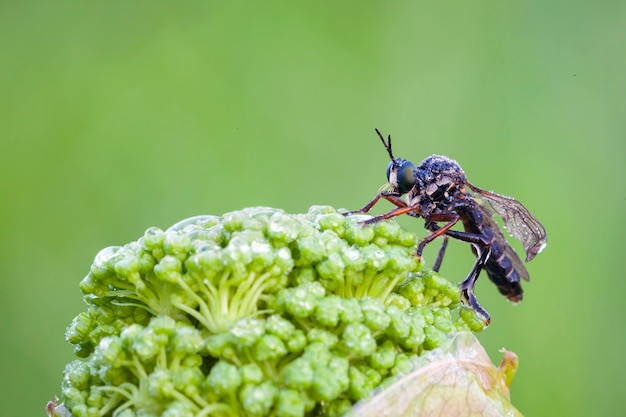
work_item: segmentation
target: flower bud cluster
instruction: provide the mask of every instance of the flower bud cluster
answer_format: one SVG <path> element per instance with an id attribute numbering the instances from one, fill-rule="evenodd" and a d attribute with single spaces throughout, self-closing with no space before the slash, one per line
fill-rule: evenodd
<path id="1" fill-rule="evenodd" d="M 63 404 L 50 409 L 65 410 L 76 417 L 187 416 L 262 416 L 293 417 L 344 414 L 355 402 L 366 397 L 384 381 L 411 370 L 413 358 L 436 347 L 458 330 L 477 326 L 471 313 L 456 314 L 460 304 L 457 286 L 431 272 L 422 271 L 415 255 L 416 237 L 391 220 L 364 227 L 361 222 L 366 216 L 346 216 L 332 208 L 315 206 L 307 214 L 291 215 L 272 208 L 252 208 L 217 216 L 199 216 L 182 221 L 168 229 L 149 228 L 135 243 L 103 249 L 96 257 L 89 273 L 80 284 L 88 308 L 74 319 L 65 334 L 79 358 L 66 366 L 63 383 Z"/>

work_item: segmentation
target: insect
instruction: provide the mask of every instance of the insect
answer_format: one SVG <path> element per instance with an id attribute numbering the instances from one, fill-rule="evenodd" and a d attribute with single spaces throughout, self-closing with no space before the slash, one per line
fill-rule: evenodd
<path id="1" fill-rule="evenodd" d="M 527 263 L 545 248 L 547 241 L 545 229 L 537 219 L 519 202 L 512 198 L 484 190 L 469 183 L 462 168 L 455 160 L 441 155 L 432 155 L 424 159 L 417 167 L 411 161 L 394 157 L 391 144 L 391 134 L 386 141 L 380 131 L 375 129 L 391 159 L 387 169 L 388 187 L 380 192 L 362 208 L 345 214 L 367 213 L 382 198 L 394 204 L 396 208 L 386 213 L 366 220 L 363 224 L 371 224 L 405 214 L 425 219 L 425 228 L 432 233 L 420 241 L 415 254 L 420 260 L 425 246 L 439 237 L 445 237 L 432 268 L 438 272 L 444 255 L 449 237 L 470 243 L 476 260 L 467 277 L 460 285 L 463 302 L 471 307 L 489 323 L 490 315 L 479 303 L 474 293 L 474 286 L 483 268 L 500 293 L 513 302 L 521 301 L 523 293 L 520 280 L 529 280 L 529 274 L 516 252 L 508 243 L 493 218 L 494 214 L 502 218 L 505 229 L 523 244 Z M 451 228 L 460 220 L 466 231 L 458 231 Z"/>

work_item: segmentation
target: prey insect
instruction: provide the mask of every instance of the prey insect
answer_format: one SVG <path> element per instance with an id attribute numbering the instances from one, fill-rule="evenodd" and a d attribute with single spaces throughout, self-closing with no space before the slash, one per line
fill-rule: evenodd
<path id="1" fill-rule="evenodd" d="M 415 255 L 421 258 L 425 246 L 442 236 L 443 242 L 432 269 L 438 272 L 445 253 L 448 237 L 470 243 L 476 260 L 468 275 L 460 285 L 462 301 L 484 318 L 487 325 L 490 320 L 489 314 L 479 303 L 474 293 L 474 286 L 481 271 L 485 270 L 490 279 L 507 299 L 514 302 L 521 301 L 523 293 L 520 280 L 529 280 L 529 275 L 518 255 L 508 243 L 493 218 L 494 214 L 502 218 L 505 229 L 523 244 L 527 263 L 546 247 L 546 231 L 539 221 L 519 202 L 512 198 L 481 189 L 468 182 L 464 172 L 456 161 L 441 155 L 432 155 L 423 160 L 417 167 L 411 162 L 393 155 L 390 134 L 386 141 L 382 134 L 375 129 L 391 159 L 387 169 L 388 187 L 379 193 L 362 208 L 345 214 L 366 213 L 382 198 L 395 205 L 395 209 L 364 221 L 366 225 L 371 224 L 405 214 L 425 219 L 425 228 L 432 232 L 419 242 Z M 464 231 L 452 230 L 459 220 L 463 225 Z"/>

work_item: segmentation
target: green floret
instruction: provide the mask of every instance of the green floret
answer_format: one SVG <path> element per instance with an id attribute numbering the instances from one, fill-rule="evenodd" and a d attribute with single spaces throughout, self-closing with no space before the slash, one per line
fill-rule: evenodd
<path id="1" fill-rule="evenodd" d="M 344 329 L 341 340 L 344 348 L 349 355 L 364 356 L 370 355 L 375 352 L 377 346 L 376 341 L 373 336 L 370 329 L 366 326 L 360 323 L 350 323 Z"/>
<path id="2" fill-rule="evenodd" d="M 393 221 L 383 221 L 367 227 L 360 223 L 369 216 L 346 216 L 329 206 L 315 206 L 307 214 L 291 215 L 275 209 L 258 207 L 215 216 L 199 216 L 181 221 L 167 230 L 151 227 L 137 241 L 100 251 L 80 285 L 87 308 L 74 319 L 66 331 L 66 339 L 74 348 L 78 359 L 66 365 L 62 383 L 62 403 L 51 402 L 48 407 L 50 415 L 68 417 L 126 417 L 145 416 L 288 417 L 341 416 L 357 401 L 368 398 L 381 384 L 411 370 L 414 358 L 443 344 L 454 332 L 468 328 L 481 329 L 485 325 L 468 309 L 461 309 L 458 287 L 435 273 L 422 271 L 414 254 L 417 238 Z"/>
<path id="3" fill-rule="evenodd" d="M 324 345 L 329 348 L 333 347 L 337 344 L 339 339 L 337 335 L 332 332 L 317 328 L 314 328 L 309 331 L 307 335 L 307 339 L 309 343 L 320 343 Z"/>
<path id="4" fill-rule="evenodd" d="M 205 340 L 205 349 L 210 357 L 218 358 L 222 358 L 231 360 L 235 360 L 237 354 L 234 346 L 232 342 L 233 338 L 229 333 L 220 333 L 220 334 L 208 336 Z"/>
<path id="5" fill-rule="evenodd" d="M 216 395 L 218 398 L 225 397 L 230 394 L 236 393 L 236 391 L 242 383 L 243 379 L 236 366 L 224 361 L 220 361 L 213 366 L 204 384 L 206 388 Z M 247 383 L 251 383 L 249 376 Z"/>
<path id="6" fill-rule="evenodd" d="M 427 350 L 431 350 L 436 348 L 440 346 L 445 343 L 448 339 L 448 334 L 434 326 L 426 327 L 425 334 L 425 339 L 424 344 Z"/>
<path id="7" fill-rule="evenodd" d="M 265 329 L 267 333 L 274 335 L 278 337 L 284 342 L 288 342 L 295 331 L 295 327 L 293 323 L 277 314 L 275 314 L 268 317 L 265 321 Z"/>
<path id="8" fill-rule="evenodd" d="M 268 416 L 278 396 L 279 390 L 275 384 L 269 381 L 266 381 L 259 385 L 248 384 L 244 386 L 239 395 L 239 399 L 243 409 L 249 417 L 261 417 Z"/>
<path id="9" fill-rule="evenodd" d="M 403 311 L 411 307 L 411 304 L 409 300 L 403 296 L 398 294 L 392 293 L 387 297 L 386 301 L 386 305 L 390 306 L 394 306 Z"/>
<path id="10" fill-rule="evenodd" d="M 398 353 L 398 349 L 390 340 L 386 340 L 383 344 L 379 346 L 376 352 L 372 354 L 370 358 L 370 362 L 371 366 L 375 369 L 385 370 L 391 368 L 395 364 L 395 360 Z"/>
<path id="11" fill-rule="evenodd" d="M 306 347 L 307 342 L 307 338 L 305 334 L 302 330 L 298 329 L 292 333 L 290 339 L 286 342 L 286 346 L 289 352 L 295 353 L 300 352 Z"/>
<path id="12" fill-rule="evenodd" d="M 301 285 L 295 288 L 283 290 L 286 294 L 285 304 L 284 307 L 287 313 L 299 318 L 305 318 L 311 315 L 315 309 L 318 300 L 322 299 L 326 293 L 324 289 L 318 282 L 314 282 Z"/>
<path id="13" fill-rule="evenodd" d="M 462 330 L 466 328 L 472 331 L 477 332 L 483 330 L 485 326 L 485 319 L 474 310 L 468 307 L 462 307 L 459 312 L 460 318 L 460 322 L 458 327 Z"/>
<path id="14" fill-rule="evenodd" d="M 326 367 L 331 359 L 332 354 L 329 348 L 325 343 L 319 342 L 314 342 L 307 345 L 302 356 L 301 357 L 309 362 L 314 365 L 314 368 L 321 367 Z"/>
<path id="15" fill-rule="evenodd" d="M 356 299 L 350 298 L 342 298 L 341 301 L 340 319 L 343 324 L 358 323 L 362 321 L 363 315 L 359 303 Z"/>
<path id="16" fill-rule="evenodd" d="M 399 241 L 408 246 L 380 246 L 369 242 L 376 239 L 376 230 L 380 230 L 385 233 L 390 233 L 387 229 L 365 228 L 354 218 L 348 218 L 345 223 L 346 232 L 342 234 L 346 240 L 341 240 L 338 235 L 332 235 L 327 229 L 322 235 L 323 239 L 322 243 L 326 250 L 327 255 L 316 267 L 316 271 L 322 284 L 327 290 L 344 297 L 355 297 L 360 298 L 368 296 L 384 299 L 389 295 L 398 282 L 404 279 L 408 271 L 416 271 L 419 267 L 417 260 L 412 254 L 414 239 L 403 238 Z M 381 238 L 381 242 L 387 242 L 387 238 Z"/>
<path id="17" fill-rule="evenodd" d="M 282 340 L 276 336 L 272 335 L 263 335 L 255 344 L 253 350 L 253 357 L 256 361 L 260 362 L 276 360 L 282 357 L 286 354 L 287 350 Z"/>
<path id="18" fill-rule="evenodd" d="M 273 240 L 279 235 L 288 240 L 294 236 L 284 236 L 278 232 L 281 228 L 296 236 L 300 233 L 289 216 L 275 212 L 270 216 L 265 208 L 225 217 L 224 224 L 215 224 L 215 216 L 201 216 L 179 224 L 164 232 L 151 227 L 140 242 L 117 248 L 108 248 L 97 256 L 90 274 L 83 282 L 82 289 L 88 294 L 114 298 L 113 302 L 122 305 L 134 305 L 145 309 L 153 315 L 163 314 L 178 318 L 190 317 L 200 322 L 208 329 L 216 333 L 227 329 L 231 323 L 242 317 L 251 316 L 258 308 L 258 302 L 265 292 L 271 292 L 284 283 L 293 266 L 290 251 L 285 247 L 274 247 Z M 252 220 L 262 225 L 259 229 L 241 230 L 237 228 Z"/>
<path id="19" fill-rule="evenodd" d="M 351 244 L 355 244 L 359 246 L 363 247 L 369 244 L 376 236 L 375 229 L 363 227 L 356 222 L 348 222 L 345 234 L 344 235 L 346 240 Z"/>
<path id="20" fill-rule="evenodd" d="M 310 236 L 305 236 L 298 240 L 296 242 L 292 247 L 292 251 L 294 259 L 294 266 L 310 265 L 314 265 L 324 259 L 326 252 L 325 247 L 319 236 L 309 235 Z"/>
<path id="21" fill-rule="evenodd" d="M 245 384 L 259 384 L 263 381 L 264 377 L 263 371 L 261 369 L 256 363 L 250 363 L 240 366 L 238 369 L 241 375 L 242 381 Z"/>
<path id="22" fill-rule="evenodd" d="M 276 417 L 303 417 L 305 413 L 305 402 L 302 397 L 301 393 L 295 390 L 281 390 L 278 397 L 276 408 Z"/>
<path id="23" fill-rule="evenodd" d="M 187 397 L 192 398 L 197 398 L 201 393 L 201 388 L 202 384 L 206 377 L 199 367 L 190 364 L 186 364 L 174 372 L 172 376 L 172 382 L 175 389 L 182 393 Z"/>
<path id="24" fill-rule="evenodd" d="M 430 271 L 425 271 L 414 274 L 410 274 L 406 280 L 398 285 L 397 292 L 404 297 L 409 300 L 412 305 L 456 308 L 460 305 L 460 295 L 458 287 L 454 284 L 438 275 L 437 273 Z"/>
<path id="25" fill-rule="evenodd" d="M 75 363 L 71 368 L 66 369 L 64 389 L 65 403 L 75 416 L 84 415 L 106 416 L 110 409 L 116 408 L 121 411 L 128 408 L 140 406 L 158 413 L 165 412 L 166 400 L 184 400 L 190 403 L 189 407 L 199 411 L 200 407 L 192 398 L 197 396 L 199 392 L 198 388 L 204 377 L 199 367 L 203 361 L 196 355 L 203 348 L 203 341 L 198 330 L 184 323 L 176 323 L 168 334 L 162 332 L 165 322 L 170 322 L 169 318 L 154 318 L 147 327 L 137 324 L 127 327 L 120 336 L 109 336 L 102 339 L 96 348 L 88 368 Z M 75 395 L 79 392 L 84 392 L 87 379 L 90 390 L 86 395 Z"/>
<path id="26" fill-rule="evenodd" d="M 132 306 L 115 304 L 111 304 L 106 298 L 102 298 L 91 295 L 86 295 L 84 299 L 88 306 L 88 311 L 79 314 L 68 327 L 65 335 L 67 341 L 75 346 L 75 352 L 78 357 L 88 357 L 102 338 L 113 335 L 118 335 L 125 327 L 136 323 L 143 324 L 147 324 L 151 316 L 143 309 Z"/>
<path id="27" fill-rule="evenodd" d="M 347 393 L 348 397 L 355 402 L 369 397 L 374 389 L 379 385 L 382 380 L 382 377 L 380 373 L 369 367 L 364 364 L 360 364 L 357 366 L 351 366 L 349 370 L 349 377 L 350 381 Z"/>
<path id="28" fill-rule="evenodd" d="M 338 236 L 342 237 L 345 230 L 344 226 L 347 218 L 342 214 L 335 212 L 335 210 L 329 207 L 316 206 L 310 209 L 309 213 L 313 218 L 314 224 L 322 230 L 329 230 L 335 232 Z"/>
<path id="29" fill-rule="evenodd" d="M 315 368 L 313 380 L 311 387 L 311 391 L 314 397 L 321 401 L 329 402 L 338 398 L 342 393 L 348 389 L 349 385 L 349 375 L 348 377 L 349 362 L 347 358 L 341 357 L 332 357 L 329 361 L 327 366 L 323 367 L 319 366 Z"/>
<path id="30" fill-rule="evenodd" d="M 286 387 L 297 390 L 305 390 L 309 388 L 313 381 L 314 373 L 314 367 L 309 359 L 301 357 L 294 360 L 284 367 L 282 375 L 284 383 Z"/>
<path id="31" fill-rule="evenodd" d="M 410 333 L 411 329 L 411 323 L 410 319 L 406 313 L 395 306 L 391 306 L 387 309 L 387 313 L 390 317 L 390 324 L 386 332 L 389 336 L 395 340 L 399 341 L 404 339 L 408 337 Z"/>
<path id="32" fill-rule="evenodd" d="M 79 360 L 74 360 L 66 365 L 64 373 L 63 386 L 69 388 L 67 389 L 73 388 L 81 392 L 88 390 L 90 379 L 90 370 L 87 363 Z"/>
<path id="33" fill-rule="evenodd" d="M 385 307 L 380 300 L 371 298 L 366 298 L 359 301 L 363 317 L 363 322 L 373 331 L 378 332 L 382 332 L 389 326 L 391 319 L 385 310 Z"/>
<path id="34" fill-rule="evenodd" d="M 240 320 L 233 324 L 229 331 L 229 333 L 232 337 L 234 344 L 240 347 L 250 347 L 264 334 L 265 330 L 264 322 L 260 319 L 249 318 Z"/>
<path id="35" fill-rule="evenodd" d="M 352 402 L 345 398 L 341 398 L 336 401 L 331 402 L 323 405 L 324 415 L 331 417 L 340 417 L 345 415 L 349 412 L 352 407 Z"/>
<path id="36" fill-rule="evenodd" d="M 192 406 L 189 402 L 183 401 L 174 401 L 167 405 L 167 406 L 161 415 L 161 417 L 196 417 L 197 409 Z"/>

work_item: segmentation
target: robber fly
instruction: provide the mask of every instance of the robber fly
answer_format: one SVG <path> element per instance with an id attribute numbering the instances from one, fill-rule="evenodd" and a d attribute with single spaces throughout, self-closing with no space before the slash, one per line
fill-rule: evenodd
<path id="1" fill-rule="evenodd" d="M 425 228 L 432 233 L 422 239 L 417 247 L 416 255 L 420 260 L 425 246 L 442 235 L 444 239 L 432 269 L 438 271 L 443 258 L 449 237 L 470 243 L 476 260 L 466 279 L 460 284 L 463 301 L 483 317 L 488 325 L 490 317 L 486 310 L 479 304 L 473 291 L 476 280 L 483 268 L 501 293 L 511 301 L 518 302 L 522 299 L 521 279 L 529 280 L 529 275 L 518 255 L 508 243 L 494 220 L 493 215 L 501 216 L 505 228 L 511 235 L 522 243 L 526 254 L 526 262 L 531 260 L 546 247 L 546 231 L 536 218 L 520 203 L 514 199 L 478 188 L 467 181 L 464 171 L 456 161 L 442 155 L 432 155 L 423 160 L 417 167 L 411 162 L 393 155 L 390 134 L 386 142 L 380 131 L 376 130 L 391 159 L 387 168 L 388 188 L 380 192 L 361 209 L 345 214 L 366 213 L 382 198 L 394 204 L 396 208 L 384 214 L 365 220 L 363 224 L 371 224 L 405 214 L 425 219 Z M 458 221 L 462 222 L 465 232 L 451 229 Z M 406 201 L 400 197 L 406 194 Z"/>

